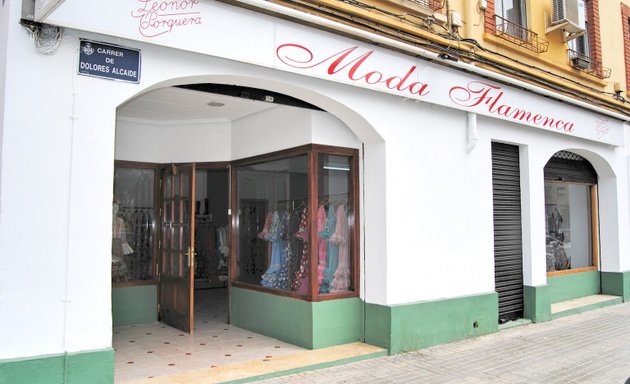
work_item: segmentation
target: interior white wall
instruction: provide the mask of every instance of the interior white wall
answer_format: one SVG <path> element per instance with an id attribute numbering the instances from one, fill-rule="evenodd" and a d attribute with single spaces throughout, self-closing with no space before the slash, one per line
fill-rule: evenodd
<path id="1" fill-rule="evenodd" d="M 226 122 L 220 123 L 191 123 L 187 124 L 183 123 L 176 126 L 160 126 L 159 144 L 160 162 L 164 163 L 173 162 L 204 162 L 223 161 L 230 158 L 230 124 Z"/>
<path id="2" fill-rule="evenodd" d="M 249 157 L 293 147 L 310 143 L 312 127 L 311 111 L 300 108 L 283 106 L 281 107 L 271 108 L 249 116 L 236 120 L 232 124 L 232 158 L 237 159 Z"/>
<path id="3" fill-rule="evenodd" d="M 229 161 L 230 157 L 230 122 L 208 122 L 180 123 L 165 124 L 160 122 L 138 121 L 123 119 L 118 119 L 116 130 L 116 160 L 122 160 L 159 163 L 197 162 Z"/>
<path id="4" fill-rule="evenodd" d="M 120 119 L 118 118 L 116 123 L 115 136 L 115 159 L 120 160 L 155 163 L 160 163 L 160 155 L 159 151 L 160 135 L 161 130 L 155 123 Z"/>

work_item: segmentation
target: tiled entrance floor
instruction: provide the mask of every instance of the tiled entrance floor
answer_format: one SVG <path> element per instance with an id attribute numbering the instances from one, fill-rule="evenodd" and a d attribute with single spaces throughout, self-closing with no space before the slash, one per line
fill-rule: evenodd
<path id="1" fill-rule="evenodd" d="M 115 351 L 115 382 L 119 384 L 198 370 L 223 367 L 237 363 L 269 360 L 275 357 L 296 353 L 305 349 L 227 324 L 227 294 L 225 289 L 210 289 L 195 291 L 195 328 L 193 336 L 160 323 L 118 327 L 114 329 L 113 344 Z"/>

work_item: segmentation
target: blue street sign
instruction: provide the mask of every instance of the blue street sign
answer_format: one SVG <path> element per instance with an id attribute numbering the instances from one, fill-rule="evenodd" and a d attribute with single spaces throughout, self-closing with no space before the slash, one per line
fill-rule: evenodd
<path id="1" fill-rule="evenodd" d="M 80 42 L 80 52 L 78 73 L 82 75 L 111 79 L 135 83 L 139 83 L 140 79 L 140 51 L 115 45 L 81 39 Z"/>

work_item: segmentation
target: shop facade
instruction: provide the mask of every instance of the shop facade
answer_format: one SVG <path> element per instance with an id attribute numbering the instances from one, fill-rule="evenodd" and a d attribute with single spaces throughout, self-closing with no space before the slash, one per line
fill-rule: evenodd
<path id="1" fill-rule="evenodd" d="M 325 31 L 287 20 L 296 14 L 267 4 L 270 15 L 222 3 L 189 1 L 111 1 L 98 13 L 79 1 L 64 0 L 45 20 L 64 29 L 54 53 L 45 55 L 37 51 L 28 32 L 19 24 L 21 3 L 9 0 L 2 4 L 0 25 L 7 29 L 2 69 L 3 109 L 0 239 L 3 262 L 0 306 L 9 316 L 1 333 L 0 362 L 4 376 L 25 383 L 24 372 L 53 375 L 61 382 L 113 382 L 112 326 L 162 321 L 190 333 L 193 319 L 195 279 L 229 290 L 231 324 L 312 349 L 359 341 L 387 348 L 392 354 L 497 331 L 499 323 L 524 318 L 537 322 L 551 320 L 553 303 L 598 294 L 613 295 L 615 304 L 630 298 L 630 209 L 625 117 L 515 81 L 506 86 L 502 77 L 413 48 L 326 21 Z M 236 97 L 261 107 L 256 113 L 231 120 L 167 115 L 159 105 L 193 103 L 189 92 Z M 138 52 L 138 66 L 119 70 L 116 66 L 128 52 Z M 105 58 L 102 65 L 84 58 L 92 49 Z M 142 118 L 132 113 L 145 108 Z"/>

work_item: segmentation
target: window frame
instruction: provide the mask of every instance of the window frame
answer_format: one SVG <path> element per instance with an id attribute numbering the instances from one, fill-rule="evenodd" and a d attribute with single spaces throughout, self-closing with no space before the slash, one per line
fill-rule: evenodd
<path id="1" fill-rule="evenodd" d="M 590 194 L 590 209 L 591 219 L 590 228 L 592 260 L 592 266 L 555 271 L 546 272 L 547 277 L 594 271 L 599 270 L 599 231 L 598 208 L 598 191 L 597 184 L 589 183 L 577 182 L 558 180 L 545 179 L 545 183 L 549 182 L 561 184 L 571 184 L 589 186 Z M 547 229 L 545 223 L 545 232 Z"/>
<path id="2" fill-rule="evenodd" d="M 609 78 L 611 70 L 603 66 L 599 13 L 599 0 L 583 0 L 585 11 L 586 33 L 582 36 L 567 42 L 567 58 L 571 67 L 580 71 L 584 71 L 600 79 Z M 580 55 L 583 59 L 588 58 L 588 66 L 580 66 L 574 63 L 574 60 L 581 60 Z M 586 44 L 583 53 L 578 48 L 578 39 L 584 39 Z"/>
<path id="3" fill-rule="evenodd" d="M 134 286 L 156 285 L 158 283 L 157 268 L 157 260 L 159 240 L 159 233 L 158 229 L 161 219 L 159 202 L 160 180 L 161 179 L 160 172 L 161 167 L 160 164 L 144 162 L 140 162 L 121 160 L 114 160 L 114 178 L 116 169 L 124 168 L 125 169 L 146 169 L 153 170 L 154 175 L 153 210 L 153 220 L 151 232 L 152 239 L 151 243 L 151 256 L 150 267 L 152 278 L 147 280 L 133 280 L 122 282 L 111 282 L 113 288 L 129 287 Z"/>
<path id="4" fill-rule="evenodd" d="M 231 221 L 230 226 L 230 257 L 229 286 L 252 290 L 296 299 L 302 301 L 315 302 L 356 297 L 360 296 L 360 242 L 359 161 L 359 149 L 313 144 L 308 144 L 302 146 L 237 160 L 231 162 L 230 183 L 231 187 L 230 196 Z M 307 179 L 309 234 L 309 285 L 306 297 L 294 291 L 288 291 L 237 281 L 238 235 L 238 188 L 237 181 L 238 167 L 294 157 L 307 154 L 308 175 Z M 316 214 L 319 202 L 318 187 L 319 174 L 317 168 L 319 154 L 347 156 L 351 158 L 351 180 L 352 192 L 348 202 L 353 208 L 353 225 L 349 229 L 351 238 L 350 263 L 352 270 L 351 291 L 320 294 L 317 279 L 317 259 L 318 255 L 317 248 L 318 237 L 316 221 Z"/>
<path id="5" fill-rule="evenodd" d="M 518 9 L 520 16 L 518 22 L 515 20 L 511 20 L 503 13 L 505 12 L 503 2 L 506 0 L 494 0 L 493 4 L 494 6 L 494 11 L 495 15 L 499 16 L 515 24 L 517 24 L 521 27 L 527 29 L 529 24 L 527 14 L 527 0 L 512 0 L 515 4 L 519 4 L 518 7 L 513 7 Z M 499 7 L 498 5 L 499 3 L 502 12 L 500 15 L 497 11 Z"/>

